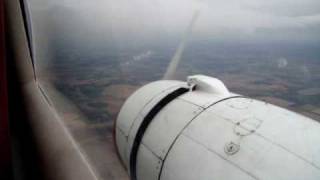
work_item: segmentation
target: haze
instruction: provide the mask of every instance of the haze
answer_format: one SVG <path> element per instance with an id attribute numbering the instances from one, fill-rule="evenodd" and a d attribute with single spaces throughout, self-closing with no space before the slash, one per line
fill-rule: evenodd
<path id="1" fill-rule="evenodd" d="M 87 35 L 96 36 L 100 39 L 104 36 L 108 36 L 112 35 L 112 38 L 127 38 L 133 36 L 137 38 L 144 39 L 155 37 L 180 37 L 185 30 L 195 10 L 200 10 L 200 16 L 194 28 L 193 37 L 198 38 L 227 40 L 262 41 L 320 41 L 320 0 L 261 0 L 227 0 L 223 1 L 217 0 L 151 0 L 92 0 L 88 1 L 78 0 L 49 0 L 44 2 L 43 0 L 31 0 L 30 9 L 34 12 L 41 12 L 41 19 L 52 18 L 52 11 L 54 17 L 60 15 L 61 10 L 66 11 L 64 16 L 59 19 L 64 26 L 70 26 L 70 30 L 75 34 L 80 33 L 82 37 Z M 72 18 L 66 13 L 75 14 Z"/>

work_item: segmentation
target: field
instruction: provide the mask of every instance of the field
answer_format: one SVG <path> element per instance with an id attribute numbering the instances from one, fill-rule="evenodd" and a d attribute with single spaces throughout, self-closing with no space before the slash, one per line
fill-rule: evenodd
<path id="1" fill-rule="evenodd" d="M 56 94 L 51 96 L 56 105 L 63 104 L 72 104 L 75 108 L 58 108 L 66 120 L 67 124 L 103 178 L 118 177 L 124 177 L 123 172 L 120 167 L 116 172 L 109 170 L 118 164 L 114 158 L 114 149 L 112 145 L 112 130 L 113 122 L 116 118 L 121 106 L 129 95 L 142 85 L 161 78 L 176 48 L 178 41 L 170 41 L 170 45 L 161 41 L 150 44 L 136 46 L 129 43 L 117 48 L 110 48 L 106 46 L 88 47 L 82 44 L 76 46 L 61 42 L 55 44 L 56 55 L 39 72 L 44 82 L 50 82 L 53 86 L 68 103 L 60 101 Z M 202 40 L 194 40 L 187 47 L 176 73 L 176 79 L 185 80 L 188 75 L 201 74 L 212 76 L 221 79 L 232 92 L 258 99 L 298 112 L 314 119 L 320 122 L 320 57 L 318 44 L 305 44 L 301 45 L 283 44 L 240 43 L 236 44 L 215 43 Z M 112 162 L 101 162 L 101 157 L 104 153 L 100 149 L 105 149 L 113 159 Z"/>

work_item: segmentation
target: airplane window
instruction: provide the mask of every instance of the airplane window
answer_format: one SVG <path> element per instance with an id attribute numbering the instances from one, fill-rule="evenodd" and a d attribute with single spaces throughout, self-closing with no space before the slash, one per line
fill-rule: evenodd
<path id="1" fill-rule="evenodd" d="M 137 89 L 141 86 L 164 77 L 171 61 L 178 61 L 177 66 L 169 78 L 185 81 L 188 75 L 201 74 L 221 79 L 230 91 L 265 101 L 295 111 L 320 122 L 320 0 L 278 0 L 264 1 L 260 0 L 230 1 L 206 0 L 94 0 L 87 1 L 75 0 L 29 0 L 29 6 L 32 29 L 36 70 L 38 79 L 75 138 L 103 180 L 111 177 L 128 178 L 118 161 L 112 141 L 113 123 L 124 101 Z"/>

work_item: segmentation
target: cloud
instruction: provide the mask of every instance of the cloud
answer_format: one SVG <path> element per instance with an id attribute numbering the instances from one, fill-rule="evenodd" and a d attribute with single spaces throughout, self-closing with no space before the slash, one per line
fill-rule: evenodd
<path id="1" fill-rule="evenodd" d="M 112 34 L 113 38 L 117 39 L 136 38 L 138 41 L 147 39 L 150 37 L 177 36 L 182 35 L 190 21 L 193 13 L 195 9 L 200 9 L 200 16 L 195 28 L 193 35 L 195 37 L 235 38 L 266 39 L 281 39 L 288 40 L 292 39 L 307 40 L 320 40 L 319 32 L 320 22 L 320 0 L 314 0 L 227 0 L 122 0 L 92 0 L 88 1 L 78 0 L 48 0 L 47 6 L 55 8 L 62 6 L 70 9 L 76 12 L 78 17 L 81 21 L 83 27 L 90 27 L 95 34 L 100 35 Z M 31 0 L 31 3 L 38 4 L 43 5 L 43 0 Z"/>
<path id="2" fill-rule="evenodd" d="M 277 60 L 277 64 L 279 69 L 286 68 L 288 64 L 288 62 L 286 58 L 280 58 Z"/>
<path id="3" fill-rule="evenodd" d="M 133 56 L 131 57 L 133 58 L 128 61 L 123 62 L 121 65 L 122 67 L 131 65 L 143 60 L 149 59 L 150 57 L 154 55 L 154 52 L 150 50 L 146 50 L 148 51 L 142 52 L 139 54 Z"/>
<path id="4" fill-rule="evenodd" d="M 138 55 L 133 56 L 133 61 L 140 61 L 146 59 L 147 59 L 154 54 L 153 53 L 153 52 L 149 50 L 149 51 L 144 52 Z"/>
<path id="5" fill-rule="evenodd" d="M 301 16 L 312 16 L 316 15 L 320 13 L 320 1 L 318 0 L 267 0 L 269 1 L 261 0 L 247 0 L 244 2 L 244 6 L 250 9 L 266 13 L 274 14 L 278 16 L 298 17 Z"/>

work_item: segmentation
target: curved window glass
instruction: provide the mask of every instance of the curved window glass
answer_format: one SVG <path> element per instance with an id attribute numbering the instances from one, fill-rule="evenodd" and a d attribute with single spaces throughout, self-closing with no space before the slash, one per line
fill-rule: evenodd
<path id="1" fill-rule="evenodd" d="M 269 1 L 255 0 L 236 1 L 200 0 L 92 0 L 88 1 L 74 0 L 30 0 L 29 4 L 37 75 L 39 80 L 76 139 L 84 150 L 102 178 L 107 179 L 111 177 L 126 178 L 126 174 L 115 156 L 112 141 L 112 133 L 113 123 L 125 99 L 139 87 L 152 81 L 162 79 L 170 63 L 178 59 L 180 60 L 171 78 L 179 80 L 186 80 L 187 75 L 202 74 L 215 77 L 223 81 L 230 91 L 265 101 L 303 114 L 320 121 L 320 1 L 316 0 L 273 0 Z"/>

